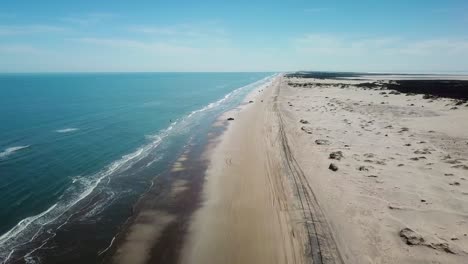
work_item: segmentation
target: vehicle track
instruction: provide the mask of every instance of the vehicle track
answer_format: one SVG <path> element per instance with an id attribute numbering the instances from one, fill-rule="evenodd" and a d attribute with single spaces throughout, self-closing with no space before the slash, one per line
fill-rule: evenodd
<path id="1" fill-rule="evenodd" d="M 287 174 L 292 180 L 298 200 L 299 206 L 304 218 L 308 241 L 307 248 L 308 254 L 314 264 L 326 264 L 331 263 L 336 264 L 340 264 L 344 263 L 343 259 L 337 247 L 333 236 L 326 221 L 324 214 L 314 193 L 312 188 L 307 180 L 305 175 L 299 164 L 292 153 L 285 128 L 283 116 L 279 107 L 278 99 L 280 91 L 281 82 L 276 88 L 273 104 L 273 111 L 276 115 L 278 119 L 278 133 L 281 150 L 281 159 Z"/>

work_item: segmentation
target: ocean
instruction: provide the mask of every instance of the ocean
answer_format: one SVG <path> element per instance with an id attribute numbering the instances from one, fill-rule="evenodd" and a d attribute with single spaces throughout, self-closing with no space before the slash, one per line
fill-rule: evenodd
<path id="1" fill-rule="evenodd" d="M 48 257 L 59 254 L 61 261 L 87 255 L 89 260 L 101 253 L 131 214 L 133 205 L 144 192 L 150 188 L 154 178 L 166 170 L 188 144 L 207 133 L 208 129 L 220 114 L 239 105 L 250 91 L 268 82 L 272 77 L 273 73 L 100 73 L 64 74 L 0 74 L 0 262 L 48 263 Z"/>

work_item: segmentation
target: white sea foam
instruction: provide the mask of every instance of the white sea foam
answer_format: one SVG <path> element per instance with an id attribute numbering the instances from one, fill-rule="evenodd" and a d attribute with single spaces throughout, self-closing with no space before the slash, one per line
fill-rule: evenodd
<path id="1" fill-rule="evenodd" d="M 98 256 L 102 255 L 104 253 L 109 250 L 112 246 L 114 242 L 116 237 L 114 236 L 111 241 L 109 245 L 104 249 L 98 252 Z"/>
<path id="2" fill-rule="evenodd" d="M 78 128 L 65 128 L 63 129 L 55 130 L 55 132 L 60 133 L 68 133 L 73 132 L 79 130 Z"/>
<path id="3" fill-rule="evenodd" d="M 5 158 L 10 155 L 19 150 L 24 149 L 30 147 L 30 145 L 26 145 L 22 146 L 18 146 L 6 148 L 3 152 L 0 152 L 0 158 Z"/>
<path id="4" fill-rule="evenodd" d="M 32 223 L 36 220 L 47 214 L 49 212 L 53 210 L 57 205 L 58 204 L 54 204 L 45 211 L 37 215 L 28 217 L 20 221 L 17 225 L 1 236 L 0 237 L 0 246 L 10 238 L 15 236 L 21 232 L 25 229 Z"/>
<path id="5" fill-rule="evenodd" d="M 93 175 L 85 176 L 80 176 L 73 178 L 71 186 L 67 189 L 58 202 L 43 212 L 34 216 L 28 217 L 22 220 L 15 226 L 4 234 L 0 236 L 0 261 L 4 261 L 11 256 L 15 249 L 28 241 L 32 241 L 41 231 L 45 226 L 55 221 L 71 208 L 91 194 L 102 181 L 107 177 L 110 181 L 110 176 L 127 170 L 146 157 L 160 145 L 164 138 L 171 134 L 173 130 L 184 129 L 190 122 L 193 117 L 201 113 L 215 108 L 221 105 L 231 97 L 238 94 L 242 91 L 246 91 L 250 88 L 263 86 L 273 79 L 274 75 L 237 89 L 227 94 L 222 98 L 200 109 L 193 111 L 186 116 L 171 123 L 167 128 L 156 135 L 150 137 L 151 142 L 145 145 L 131 153 L 123 156 L 118 160 L 110 164 L 101 171 Z M 30 146 L 17 146 L 19 147 L 9 148 L 0 154 L 7 153 L 11 153 Z M 77 130 L 76 128 L 65 128 L 55 132 L 64 133 L 71 132 Z M 60 224 L 59 229 L 68 221 L 69 217 L 66 221 Z"/>

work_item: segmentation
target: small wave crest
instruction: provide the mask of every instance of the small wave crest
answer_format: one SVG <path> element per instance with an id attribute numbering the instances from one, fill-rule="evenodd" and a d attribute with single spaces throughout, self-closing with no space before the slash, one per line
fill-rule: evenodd
<path id="1" fill-rule="evenodd" d="M 6 148 L 3 152 L 0 152 L 0 158 L 4 158 L 16 152 L 17 151 L 30 147 L 30 145 L 25 145 L 23 146 L 18 146 Z"/>
<path id="2" fill-rule="evenodd" d="M 78 128 L 65 128 L 63 129 L 55 130 L 55 132 L 60 133 L 68 133 L 73 132 L 79 130 Z"/>

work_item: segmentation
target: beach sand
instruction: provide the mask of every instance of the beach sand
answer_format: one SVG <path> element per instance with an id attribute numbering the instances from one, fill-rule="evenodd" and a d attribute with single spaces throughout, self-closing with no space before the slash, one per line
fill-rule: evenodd
<path id="1" fill-rule="evenodd" d="M 246 99 L 247 103 L 221 117 L 220 123 L 230 117 L 234 118 L 209 154 L 208 170 L 206 174 L 201 207 L 193 215 L 181 254 L 181 263 L 468 263 L 468 108 L 464 105 L 455 106 L 456 101 L 449 99 L 423 99 L 421 95 L 405 95 L 383 90 L 367 89 L 357 86 L 362 80 L 327 80 L 292 78 L 280 76 L 268 87 L 255 91 Z"/>
<path id="2" fill-rule="evenodd" d="M 303 254 L 302 225 L 293 223 L 302 219 L 293 219 L 289 213 L 291 209 L 289 201 L 293 194 L 283 175 L 277 146 L 275 113 L 270 109 L 274 99 L 275 87 L 280 83 L 278 78 L 274 83 L 262 91 L 258 90 L 250 94 L 245 101 L 254 101 L 223 115 L 222 120 L 231 117 L 235 119 L 230 121 L 227 130 L 211 154 L 210 164 L 207 172 L 204 195 L 205 201 L 202 207 L 195 215 L 183 256 L 182 263 L 301 263 L 305 260 Z"/>

